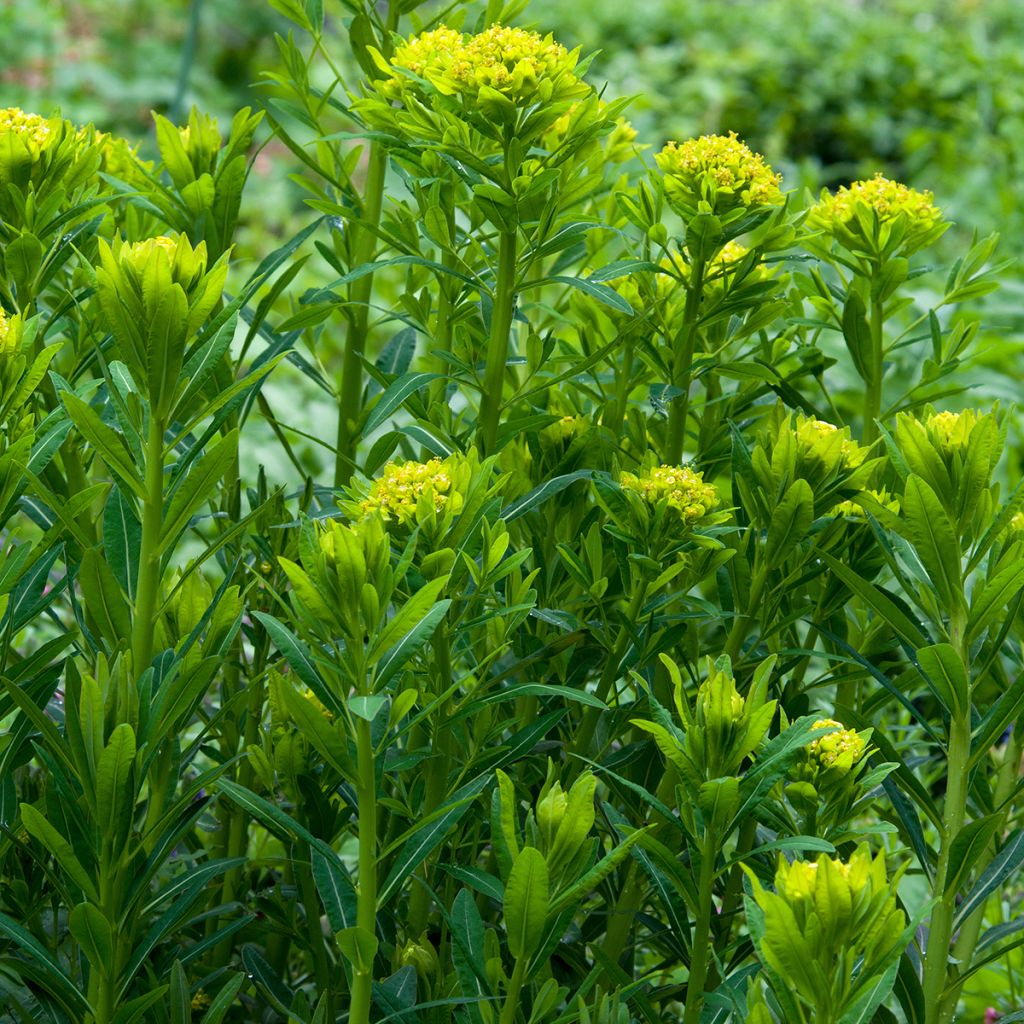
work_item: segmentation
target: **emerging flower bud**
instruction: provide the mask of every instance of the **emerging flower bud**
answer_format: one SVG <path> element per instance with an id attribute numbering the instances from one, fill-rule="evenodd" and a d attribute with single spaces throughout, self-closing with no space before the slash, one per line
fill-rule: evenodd
<path id="1" fill-rule="evenodd" d="M 568 795 L 562 789 L 560 782 L 556 781 L 536 806 L 536 820 L 546 847 L 550 847 L 553 842 L 559 826 L 564 818 L 569 801 Z"/>
<path id="2" fill-rule="evenodd" d="M 833 727 L 838 730 L 813 740 L 809 746 L 808 752 L 811 763 L 820 771 L 832 770 L 840 774 L 846 774 L 865 754 L 867 747 L 866 739 L 858 732 L 843 728 L 842 724 L 832 719 L 819 719 L 814 723 L 813 728 Z"/>

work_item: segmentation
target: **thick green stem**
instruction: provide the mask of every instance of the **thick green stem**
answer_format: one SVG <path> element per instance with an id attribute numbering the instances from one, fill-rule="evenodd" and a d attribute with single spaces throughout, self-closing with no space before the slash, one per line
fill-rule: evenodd
<path id="1" fill-rule="evenodd" d="M 945 801 L 942 834 L 934 889 L 939 901 L 932 910 L 925 963 L 923 988 L 926 1011 L 926 1024 L 939 1024 L 943 1020 L 944 1002 L 942 995 L 946 986 L 952 926 L 956 908 L 956 889 L 947 890 L 951 846 L 963 828 L 966 815 L 971 730 L 969 708 L 951 718 L 948 758 L 948 783 Z"/>
<path id="2" fill-rule="evenodd" d="M 1005 826 L 1010 814 L 1010 806 L 1004 806 L 1009 799 L 1018 780 L 1022 746 L 1021 739 L 1015 729 L 1008 742 L 1003 763 L 1000 767 L 994 793 L 994 804 L 996 808 L 1002 807 L 1000 833 Z M 958 965 L 957 972 L 961 974 L 970 968 L 985 918 L 984 904 L 970 915 L 961 927 L 954 946 L 954 959 Z M 950 986 L 945 998 L 940 1021 L 953 1021 L 963 983 L 959 979 Z M 975 867 L 977 872 L 983 872 L 995 857 L 996 851 L 994 841 Z"/>
<path id="3" fill-rule="evenodd" d="M 358 755 L 358 865 L 357 928 L 365 936 L 376 937 L 377 890 L 377 805 L 375 760 L 371 730 L 371 723 L 359 717 L 356 723 L 356 739 Z M 349 1024 L 369 1024 L 371 1008 L 373 972 L 371 963 L 362 963 L 354 966 L 349 1019 Z"/>
<path id="4" fill-rule="evenodd" d="M 618 964 L 625 950 L 632 927 L 643 902 L 645 890 L 645 884 L 635 864 L 631 862 L 625 883 L 615 904 L 611 911 L 602 948 L 604 953 L 613 964 Z"/>
<path id="5" fill-rule="evenodd" d="M 334 482 L 336 488 L 348 483 L 354 471 L 359 422 L 361 413 L 364 372 L 363 364 L 369 327 L 369 306 L 372 293 L 374 275 L 369 274 L 355 281 L 350 291 L 351 311 L 343 358 L 338 404 L 338 416 Z M 376 243 L 376 229 L 380 222 L 388 154 L 382 144 L 376 142 L 371 145 L 363 202 L 363 221 L 352 229 L 356 234 L 351 254 L 353 270 L 371 261 Z"/>
<path id="6" fill-rule="evenodd" d="M 493 454 L 496 445 L 510 333 L 514 311 L 517 241 L 514 229 L 500 231 L 496 281 L 478 425 L 477 439 L 478 445 L 484 454 Z"/>
<path id="7" fill-rule="evenodd" d="M 870 311 L 870 325 L 871 347 L 870 376 L 866 382 L 863 437 L 865 445 L 872 444 L 878 437 L 877 419 L 881 416 L 884 349 L 884 315 L 882 301 L 872 300 Z"/>
<path id="8" fill-rule="evenodd" d="M 519 1003 L 519 999 L 525 979 L 526 958 L 522 957 L 516 960 L 503 1006 L 499 1024 L 514 1024 Z"/>
<path id="9" fill-rule="evenodd" d="M 702 844 L 697 915 L 694 927 L 689 974 L 683 1024 L 698 1024 L 705 999 L 705 983 L 707 979 L 710 949 L 709 944 L 713 898 L 714 869 L 717 853 L 717 837 L 713 829 L 707 828 Z"/>
<path id="10" fill-rule="evenodd" d="M 615 438 L 621 435 L 628 406 L 628 399 L 634 383 L 632 371 L 634 344 L 633 333 L 627 333 L 623 340 L 622 362 L 616 385 L 614 397 L 607 407 L 604 424 Z"/>
<path id="11" fill-rule="evenodd" d="M 138 678 L 150 666 L 153 656 L 153 641 L 156 606 L 159 595 L 161 579 L 161 562 L 157 553 L 162 534 L 164 465 L 163 461 L 164 425 L 151 411 L 147 440 L 145 446 L 145 487 L 146 497 L 143 503 L 138 576 L 132 634 L 133 670 Z"/>
<path id="12" fill-rule="evenodd" d="M 680 392 L 670 401 L 667 443 L 664 462 L 672 466 L 681 462 L 685 441 L 686 424 L 689 408 L 689 394 L 692 378 L 692 366 L 698 332 L 697 325 L 703 293 L 704 272 L 705 268 L 702 260 L 695 259 L 691 265 L 682 324 L 674 346 L 672 372 L 672 386 Z"/>

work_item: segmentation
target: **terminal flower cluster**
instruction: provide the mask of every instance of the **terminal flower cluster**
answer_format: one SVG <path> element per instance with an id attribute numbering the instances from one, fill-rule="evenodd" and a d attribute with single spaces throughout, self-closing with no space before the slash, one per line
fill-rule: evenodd
<path id="1" fill-rule="evenodd" d="M 669 466 L 655 466 L 639 475 L 631 473 L 623 473 L 621 482 L 623 487 L 638 493 L 652 505 L 665 500 L 668 506 L 678 511 L 687 524 L 693 523 L 707 515 L 717 507 L 719 499 L 715 487 L 704 482 L 703 475 L 687 467 Z"/>
<path id="2" fill-rule="evenodd" d="M 359 504 L 364 515 L 378 514 L 386 520 L 394 519 L 401 523 L 412 523 L 417 517 L 421 501 L 425 498 L 437 513 L 450 507 L 456 513 L 462 497 L 452 489 L 452 478 L 446 465 L 438 457 L 425 462 L 388 463 L 380 477 L 371 484 L 368 495 Z"/>
<path id="3" fill-rule="evenodd" d="M 841 723 L 832 719 L 823 718 L 814 722 L 814 729 L 831 727 L 837 730 L 814 740 L 809 745 L 808 752 L 811 763 L 822 771 L 833 769 L 844 775 L 863 757 L 867 747 L 864 737 L 856 731 L 844 728 Z"/>
<path id="4" fill-rule="evenodd" d="M 427 81 L 442 94 L 476 98 L 483 89 L 495 90 L 518 105 L 526 106 L 540 102 L 545 103 L 589 94 L 590 90 L 574 73 L 578 60 L 578 50 L 570 51 L 547 36 L 519 28 L 495 25 L 476 35 L 467 35 L 442 25 L 398 45 L 390 62 L 393 69 L 403 69 Z M 396 99 L 405 88 L 406 78 L 399 73 L 383 84 L 382 90 Z"/>
<path id="5" fill-rule="evenodd" d="M 48 120 L 37 114 L 25 112 L 16 107 L 0 109 L 0 134 L 7 133 L 14 133 L 24 141 L 37 148 L 43 148 L 49 141 L 52 134 L 52 129 Z"/>
<path id="6" fill-rule="evenodd" d="M 683 215 L 689 217 L 701 212 L 716 214 L 781 204 L 783 197 L 780 189 L 781 175 L 773 171 L 762 156 L 754 152 L 736 136 L 735 131 L 726 136 L 706 135 L 680 143 L 670 141 L 655 158 L 664 178 L 666 195 L 670 203 Z"/>

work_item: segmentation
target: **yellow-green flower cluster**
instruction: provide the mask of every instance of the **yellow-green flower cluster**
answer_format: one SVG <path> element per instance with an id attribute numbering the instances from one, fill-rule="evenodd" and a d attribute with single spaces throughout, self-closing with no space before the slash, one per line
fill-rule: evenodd
<path id="1" fill-rule="evenodd" d="M 888 510 L 898 514 L 900 510 L 900 501 L 898 496 L 891 495 L 886 489 L 869 489 L 861 493 Z M 863 506 L 856 500 L 845 500 L 836 505 L 832 511 L 832 515 L 850 518 L 863 518 L 865 514 Z"/>
<path id="2" fill-rule="evenodd" d="M 476 98 L 483 88 L 493 90 L 520 106 L 549 101 L 590 92 L 574 75 L 579 51 L 568 51 L 551 37 L 514 27 L 495 25 L 476 35 L 466 35 L 443 25 L 399 44 L 390 61 L 392 67 L 404 69 L 426 80 L 443 94 Z M 396 75 L 382 86 L 385 92 L 395 96 L 401 93 L 405 81 L 404 76 Z"/>
<path id="3" fill-rule="evenodd" d="M 1024 532 L 1024 512 L 1018 512 L 1010 519 L 1010 526 L 1013 531 Z"/>
<path id="4" fill-rule="evenodd" d="M 832 719 L 822 718 L 813 723 L 815 729 L 832 727 L 837 730 L 813 740 L 808 747 L 808 753 L 811 763 L 821 771 L 834 770 L 841 774 L 848 772 L 865 754 L 867 747 L 864 737 L 856 731 L 844 728 L 841 723 Z"/>
<path id="5" fill-rule="evenodd" d="M 890 255 L 899 254 L 908 255 L 930 243 L 942 233 L 944 226 L 942 212 L 934 203 L 933 193 L 914 189 L 878 173 L 872 178 L 841 187 L 836 193 L 823 192 L 821 198 L 810 211 L 807 223 L 809 227 L 824 231 L 850 250 L 881 250 Z M 881 231 L 876 235 L 874 225 L 876 218 Z"/>
<path id="6" fill-rule="evenodd" d="M 977 413 L 972 410 L 966 410 L 959 413 L 945 411 L 929 415 L 925 422 L 925 427 L 933 442 L 944 452 L 951 452 L 963 449 L 967 446 L 971 434 L 979 418 Z"/>
<path id="7" fill-rule="evenodd" d="M 422 500 L 427 500 L 437 513 L 447 509 L 457 513 L 463 497 L 452 489 L 452 479 L 447 467 L 438 457 L 425 462 L 388 463 L 381 476 L 372 483 L 368 495 L 359 504 L 364 515 L 379 514 L 386 520 L 393 519 L 403 523 L 409 523 L 415 520 Z"/>
<path id="8" fill-rule="evenodd" d="M 801 415 L 797 419 L 795 430 L 798 449 L 802 456 L 814 458 L 829 467 L 841 465 L 847 467 L 858 466 L 864 459 L 867 453 L 850 436 L 849 428 L 841 429 L 829 422 Z"/>
<path id="9" fill-rule="evenodd" d="M 726 136 L 706 135 L 680 143 L 670 141 L 656 156 L 656 162 L 664 177 L 666 195 L 670 203 L 686 218 L 702 212 L 717 214 L 780 204 L 783 200 L 780 188 L 781 176 L 773 171 L 762 156 L 754 152 L 736 136 L 735 131 Z"/>
<path id="10" fill-rule="evenodd" d="M 874 212 L 881 220 L 894 220 L 900 217 L 906 217 L 916 224 L 929 228 L 941 221 L 942 213 L 934 204 L 934 195 L 929 191 L 919 191 L 887 178 L 879 172 L 873 178 L 854 182 L 848 186 L 842 186 L 835 194 L 825 192 L 811 212 L 810 222 L 825 227 L 832 222 L 849 223 L 856 215 L 858 205 L 864 205 Z"/>
<path id="11" fill-rule="evenodd" d="M 11 321 L 7 317 L 3 309 L 0 307 L 0 351 L 4 351 L 8 348 L 9 342 L 13 339 L 14 333 Z"/>
<path id="12" fill-rule="evenodd" d="M 27 113 L 16 107 L 0 109 L 0 134 L 7 133 L 14 133 L 24 142 L 38 150 L 44 147 L 50 140 L 53 133 L 49 121 L 41 116 L 33 113 Z"/>
<path id="13" fill-rule="evenodd" d="M 201 242 L 193 249 L 185 235 L 169 236 L 164 235 L 122 245 L 117 255 L 122 267 L 131 271 L 140 282 L 153 261 L 165 261 L 170 271 L 171 279 L 188 293 L 205 276 L 208 261 L 205 241 Z"/>
<path id="14" fill-rule="evenodd" d="M 679 513 L 688 524 L 693 523 L 712 512 L 718 506 L 719 496 L 714 486 L 704 482 L 702 474 L 685 467 L 663 465 L 650 468 L 639 475 L 627 472 L 622 474 L 621 483 L 624 488 L 637 492 L 649 503 L 654 504 L 664 501 Z"/>

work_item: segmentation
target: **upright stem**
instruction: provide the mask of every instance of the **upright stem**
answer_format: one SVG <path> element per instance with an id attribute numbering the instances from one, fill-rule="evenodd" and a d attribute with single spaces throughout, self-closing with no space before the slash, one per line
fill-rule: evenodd
<path id="1" fill-rule="evenodd" d="M 371 727 L 371 723 L 359 717 L 356 723 L 356 735 L 358 766 L 358 864 L 357 929 L 376 938 L 377 888 L 377 812 L 376 773 Z M 349 1020 L 349 1024 L 369 1024 L 371 1007 L 373 971 L 371 963 L 354 965 Z"/>
<path id="2" fill-rule="evenodd" d="M 1005 752 L 1005 759 L 999 770 L 994 795 L 994 804 L 998 809 L 1008 801 L 1018 780 L 1019 769 L 1022 747 L 1018 733 L 1016 729 L 1011 734 Z M 961 927 L 954 948 L 954 959 L 958 965 L 957 969 L 958 975 L 969 969 L 974 956 L 985 914 L 985 907 L 981 906 L 968 917 Z M 963 980 L 957 980 L 949 987 L 939 1019 L 945 1021 L 953 1021 L 963 984 Z M 994 858 L 996 850 L 993 842 L 976 866 L 976 871 L 984 871 Z M 1010 814 L 1010 806 L 1005 806 L 1001 813 L 1003 823 L 1000 832 Z"/>
<path id="3" fill-rule="evenodd" d="M 717 852 L 717 836 L 712 828 L 706 828 L 702 850 L 698 894 L 698 911 L 695 923 L 691 948 L 691 960 L 683 1024 L 698 1024 L 705 999 L 705 984 L 708 972 L 710 931 L 713 902 L 712 895 L 715 863 Z"/>
<path id="4" fill-rule="evenodd" d="M 865 446 L 871 444 L 878 438 L 877 421 L 881 415 L 884 350 L 884 321 L 883 302 L 872 298 L 870 309 L 871 363 L 871 375 L 866 384 L 864 411 L 864 424 L 863 437 Z"/>
<path id="5" fill-rule="evenodd" d="M 150 666 L 153 656 L 154 621 L 161 580 L 160 558 L 157 553 L 161 538 L 163 509 L 163 487 L 164 465 L 163 461 L 164 425 L 151 410 L 147 440 L 145 446 L 145 497 L 142 510 L 140 557 L 132 634 L 132 652 L 134 673 L 139 676 Z"/>
<path id="6" fill-rule="evenodd" d="M 674 465 L 681 462 L 684 447 L 693 359 L 697 336 L 697 323 L 702 298 L 705 267 L 703 260 L 695 259 L 691 265 L 682 325 L 674 347 L 672 371 L 672 385 L 681 393 L 672 399 L 669 408 L 668 434 L 665 455 L 665 464 Z"/>
<path id="7" fill-rule="evenodd" d="M 526 958 L 522 957 L 516 960 L 503 1006 L 499 1024 L 514 1024 L 519 1003 L 519 999 L 525 979 Z"/>
<path id="8" fill-rule="evenodd" d="M 514 309 L 517 242 L 515 230 L 501 230 L 499 238 L 498 261 L 496 271 L 496 281 L 478 425 L 478 444 L 484 454 L 491 454 L 495 449 L 500 418 L 501 404 L 509 341 Z"/>
<path id="9" fill-rule="evenodd" d="M 767 581 L 767 568 L 760 564 L 760 559 L 755 556 L 755 561 L 749 597 L 745 611 L 735 617 L 726 641 L 724 652 L 734 663 L 737 658 L 749 625 L 759 607 Z"/>
<path id="10" fill-rule="evenodd" d="M 337 439 L 334 482 L 336 488 L 348 483 L 354 470 L 364 375 L 363 362 L 368 334 L 369 310 L 374 274 L 368 274 L 353 283 L 350 294 L 352 307 L 344 350 L 338 406 Z M 388 152 L 381 143 L 375 142 L 371 146 L 364 194 L 362 223 L 352 229 L 357 232 L 352 251 L 352 270 L 372 260 L 376 239 L 376 229 L 380 222 Z"/>
<path id="11" fill-rule="evenodd" d="M 944 1024 L 952 1020 L 955 998 L 951 1007 L 943 995 L 947 982 L 951 935 L 956 908 L 956 887 L 947 891 L 951 846 L 963 829 L 967 808 L 971 735 L 970 704 L 968 699 L 965 707 L 956 709 L 951 717 L 948 753 L 948 781 L 944 807 L 943 824 L 934 890 L 938 900 L 931 914 L 924 972 L 923 988 L 926 1011 L 925 1024 Z M 950 638 L 965 662 L 963 613 L 954 613 Z"/>

